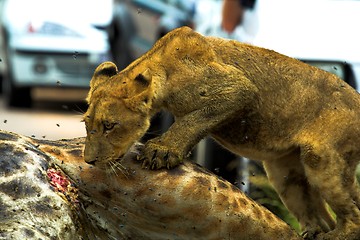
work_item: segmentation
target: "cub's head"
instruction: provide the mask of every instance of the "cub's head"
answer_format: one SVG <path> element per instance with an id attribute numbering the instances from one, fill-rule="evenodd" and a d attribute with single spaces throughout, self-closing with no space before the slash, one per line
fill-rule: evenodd
<path id="1" fill-rule="evenodd" d="M 89 105 L 88 109 L 83 118 L 86 126 L 87 135 L 85 145 L 85 161 L 96 166 L 104 166 L 122 158 L 129 150 L 131 146 L 143 136 L 149 127 L 150 123 L 150 111 L 152 99 L 151 82 L 151 77 L 148 69 L 139 69 L 139 73 L 133 73 L 130 71 L 125 71 L 118 73 L 117 68 L 112 62 L 106 62 L 98 66 L 90 83 L 90 90 L 87 99 Z"/>

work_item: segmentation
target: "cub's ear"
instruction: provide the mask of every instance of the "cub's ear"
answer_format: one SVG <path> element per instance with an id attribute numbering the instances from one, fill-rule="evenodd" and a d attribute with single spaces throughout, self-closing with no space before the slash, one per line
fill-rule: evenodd
<path id="1" fill-rule="evenodd" d="M 90 90 L 86 99 L 88 103 L 89 103 L 92 93 L 97 87 L 100 84 L 108 80 L 112 76 L 117 74 L 118 70 L 115 64 L 111 62 L 108 61 L 108 62 L 101 63 L 96 69 L 90 82 Z"/>
<path id="2" fill-rule="evenodd" d="M 132 82 L 132 88 L 134 91 L 134 95 L 128 98 L 124 99 L 125 104 L 131 109 L 139 112 L 146 113 L 148 112 L 150 108 L 153 95 L 153 92 L 151 88 L 152 77 L 149 69 L 146 69 L 146 70 L 139 74 L 135 76 L 134 80 Z"/>
<path id="3" fill-rule="evenodd" d="M 92 78 L 90 82 L 90 87 L 92 88 L 96 88 L 98 85 L 107 80 L 114 75 L 116 75 L 118 71 L 118 70 L 115 64 L 111 62 L 106 62 L 102 63 L 96 68 Z"/>
<path id="4" fill-rule="evenodd" d="M 147 69 L 141 73 L 137 74 L 134 80 L 135 84 L 141 85 L 138 87 L 148 87 L 150 85 L 152 78 L 151 73 L 150 75 L 150 71 L 151 70 Z"/>
<path id="5" fill-rule="evenodd" d="M 151 70 L 147 69 L 142 72 L 134 76 L 136 77 L 130 82 L 133 93 L 135 95 L 142 93 L 144 91 L 145 91 L 149 90 L 152 80 Z"/>

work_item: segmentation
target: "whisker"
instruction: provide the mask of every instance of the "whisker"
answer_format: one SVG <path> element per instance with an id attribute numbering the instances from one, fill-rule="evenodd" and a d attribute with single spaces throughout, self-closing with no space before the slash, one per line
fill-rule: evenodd
<path id="1" fill-rule="evenodd" d="M 109 161 L 109 163 L 111 171 L 112 172 L 117 176 L 118 176 L 118 175 L 114 166 L 114 163 L 111 161 Z"/>
<path id="2" fill-rule="evenodd" d="M 119 172 L 125 176 L 127 179 L 128 177 L 128 175 L 127 168 L 122 165 L 120 161 L 122 160 L 118 160 L 116 161 L 109 161 L 108 163 L 110 167 L 112 173 L 113 172 L 117 177 L 118 175 L 117 171 L 118 172 Z"/>
<path id="3" fill-rule="evenodd" d="M 120 161 L 116 162 L 115 161 L 114 165 L 116 169 L 118 169 L 128 180 L 128 175 L 129 173 L 127 172 L 127 168 L 122 165 Z"/>
<path id="4" fill-rule="evenodd" d="M 72 112 L 74 112 L 80 115 L 82 115 L 87 111 L 83 109 L 77 104 L 75 104 L 75 106 L 77 109 L 77 110 L 72 108 L 72 110 L 71 108 Z"/>
<path id="5" fill-rule="evenodd" d="M 141 153 L 144 146 L 145 145 L 139 142 L 135 142 L 130 148 L 123 156 L 123 157 L 113 160 L 109 158 L 107 162 L 105 163 L 109 166 L 108 169 L 107 174 L 112 175 L 119 176 L 118 173 L 119 172 L 128 179 L 129 179 L 130 174 L 127 167 L 125 167 L 121 162 L 125 159 L 129 159 L 133 158 Z"/>

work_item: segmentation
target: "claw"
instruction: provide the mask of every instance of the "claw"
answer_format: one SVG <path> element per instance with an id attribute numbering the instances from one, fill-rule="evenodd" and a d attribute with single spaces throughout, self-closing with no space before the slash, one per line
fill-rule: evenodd
<path id="1" fill-rule="evenodd" d="M 155 149 L 153 153 L 153 155 L 151 159 L 151 161 L 154 161 L 155 157 L 156 159 L 157 151 L 159 150 Z"/>
<path id="2" fill-rule="evenodd" d="M 151 165 L 151 169 L 153 170 L 156 169 L 156 162 L 154 161 Z"/>
<path id="3" fill-rule="evenodd" d="M 145 158 L 141 158 L 142 162 L 143 160 L 142 167 L 143 168 L 147 168 L 148 166 L 148 160 Z"/>
<path id="4" fill-rule="evenodd" d="M 167 151 L 164 156 L 164 161 L 168 161 L 169 157 L 169 152 Z"/>

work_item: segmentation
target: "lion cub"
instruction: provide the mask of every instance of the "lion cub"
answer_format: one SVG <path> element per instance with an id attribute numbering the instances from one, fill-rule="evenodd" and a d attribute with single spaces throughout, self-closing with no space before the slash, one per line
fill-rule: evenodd
<path id="1" fill-rule="evenodd" d="M 176 167 L 199 141 L 208 134 L 232 152 L 251 159 L 263 161 L 269 179 L 290 211 L 297 217 L 304 229 L 308 239 L 360 239 L 360 193 L 355 177 L 355 169 L 360 157 L 360 97 L 356 91 L 336 76 L 273 51 L 229 40 L 203 36 L 184 26 L 171 32 L 157 42 L 151 50 L 119 73 L 113 63 L 105 62 L 97 68 L 91 81 L 88 99 L 89 107 L 84 116 L 87 132 L 85 151 L 85 161 L 103 167 L 122 158 L 135 141 L 139 140 L 147 131 L 151 117 L 163 108 L 175 115 L 175 122 L 165 134 L 146 143 L 142 163 L 152 169 Z M 326 201 L 337 215 L 337 224 L 325 208 Z"/>

